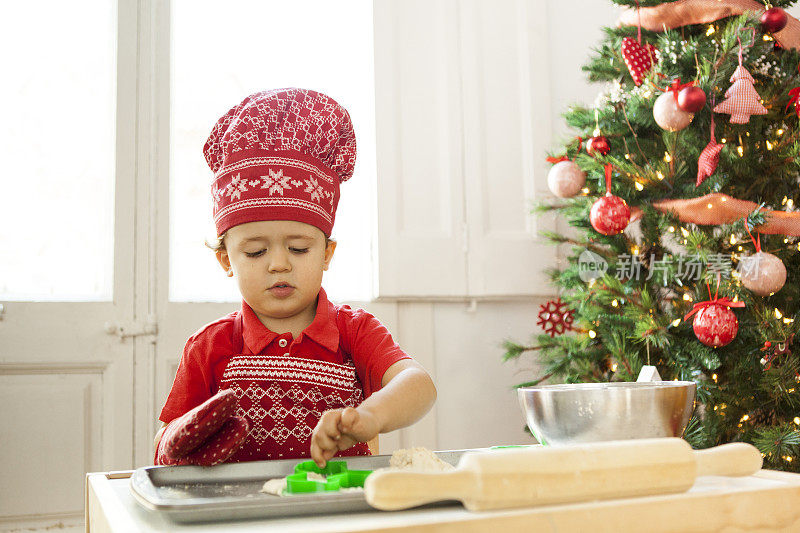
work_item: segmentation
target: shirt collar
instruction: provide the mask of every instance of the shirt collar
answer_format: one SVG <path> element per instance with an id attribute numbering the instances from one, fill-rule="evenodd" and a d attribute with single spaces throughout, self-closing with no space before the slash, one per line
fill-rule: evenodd
<path id="1" fill-rule="evenodd" d="M 307 336 L 332 352 L 337 352 L 339 344 L 339 332 L 336 323 L 336 306 L 329 301 L 323 288 L 320 288 L 315 316 L 311 324 L 301 332 L 300 337 Z M 244 342 L 253 354 L 259 354 L 272 342 L 277 338 L 278 334 L 267 328 L 261 321 L 249 305 L 242 301 L 242 334 Z"/>

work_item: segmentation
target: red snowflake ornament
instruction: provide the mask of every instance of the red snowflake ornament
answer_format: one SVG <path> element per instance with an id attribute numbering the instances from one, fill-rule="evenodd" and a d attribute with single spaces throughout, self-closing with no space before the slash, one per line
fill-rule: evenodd
<path id="1" fill-rule="evenodd" d="M 540 310 L 538 314 L 538 318 L 537 325 L 542 326 L 544 332 L 552 337 L 562 334 L 566 331 L 571 330 L 574 319 L 574 311 L 567 308 L 567 305 L 559 299 L 549 301 L 544 304 L 540 305 Z"/>
<path id="2" fill-rule="evenodd" d="M 621 49 L 622 55 L 636 85 L 641 85 L 646 75 L 652 67 L 655 62 L 655 56 L 656 48 L 651 44 L 642 45 L 639 41 L 631 37 L 627 37 L 622 40 Z"/>

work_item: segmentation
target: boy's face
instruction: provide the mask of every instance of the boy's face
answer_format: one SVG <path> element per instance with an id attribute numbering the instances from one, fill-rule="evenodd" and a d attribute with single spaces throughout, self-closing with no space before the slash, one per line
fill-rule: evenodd
<path id="1" fill-rule="evenodd" d="M 226 234 L 224 251 L 217 252 L 217 258 L 224 269 L 233 271 L 243 298 L 268 328 L 278 328 L 285 319 L 295 319 L 284 322 L 293 325 L 296 320 L 304 319 L 309 325 L 315 316 L 317 298 L 321 285 L 323 271 L 327 270 L 337 244 L 331 240 L 326 247 L 326 238 L 321 230 L 309 224 L 293 221 L 257 221 L 234 226 Z"/>

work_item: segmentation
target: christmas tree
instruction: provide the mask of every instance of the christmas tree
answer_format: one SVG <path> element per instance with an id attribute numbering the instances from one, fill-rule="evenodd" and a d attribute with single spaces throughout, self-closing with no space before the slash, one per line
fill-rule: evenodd
<path id="1" fill-rule="evenodd" d="M 547 179 L 555 198 L 536 206 L 539 212 L 555 211 L 573 228 L 569 234 L 547 233 L 548 239 L 568 251 L 564 266 L 549 273 L 561 299 L 542 307 L 539 324 L 546 330 L 527 344 L 506 340 L 506 361 L 532 351 L 541 364 L 541 374 L 518 386 L 563 382 L 635 381 L 643 365 L 654 365 L 663 379 L 696 381 L 698 405 L 684 436 L 696 449 L 736 441 L 752 442 L 764 455 L 764 467 L 800 472 L 800 336 L 794 343 L 800 309 L 800 213 L 795 210 L 800 184 L 799 65 L 800 23 L 781 10 L 796 0 L 774 1 L 771 10 L 753 0 L 680 0 L 676 2 L 613 0 L 627 8 L 619 27 L 605 29 L 605 38 L 584 68 L 590 81 L 605 84 L 593 106 L 572 106 L 563 116 L 576 133 L 547 159 L 554 164 Z M 692 10 L 680 5 L 692 1 Z"/>

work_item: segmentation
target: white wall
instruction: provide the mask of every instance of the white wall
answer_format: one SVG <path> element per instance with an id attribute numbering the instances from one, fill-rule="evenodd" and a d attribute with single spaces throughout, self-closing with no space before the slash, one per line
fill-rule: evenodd
<path id="1" fill-rule="evenodd" d="M 514 300 L 482 301 L 472 310 L 469 302 L 404 302 L 372 304 L 365 306 L 386 322 L 400 344 L 433 374 L 438 390 L 438 399 L 433 412 L 415 426 L 381 437 L 381 453 L 390 453 L 394 448 L 421 445 L 442 449 L 453 449 L 536 442 L 523 430 L 524 420 L 512 386 L 540 375 L 534 353 L 525 353 L 518 361 L 503 363 L 501 342 L 508 337 L 524 344 L 540 331 L 536 324 L 538 309 L 548 298 L 527 297 Z M 547 43 L 545 71 L 535 73 L 537 83 L 549 84 L 550 102 L 533 102 L 533 112 L 547 113 L 552 130 L 545 133 L 553 147 L 569 134 L 560 113 L 570 104 L 577 102 L 591 104 L 600 88 L 588 83 L 580 67 L 587 61 L 590 51 L 602 38 L 601 26 L 614 24 L 617 8 L 611 3 L 582 0 L 549 0 L 539 3 L 542 16 L 546 17 L 548 36 L 543 41 Z M 538 173 L 536 188 L 546 190 L 546 176 Z M 533 155 L 544 160 L 545 153 Z"/>

